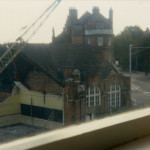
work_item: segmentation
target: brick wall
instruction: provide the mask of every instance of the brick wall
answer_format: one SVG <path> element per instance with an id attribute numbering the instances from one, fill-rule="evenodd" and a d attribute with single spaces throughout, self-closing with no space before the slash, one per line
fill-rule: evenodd
<path id="1" fill-rule="evenodd" d="M 65 125 L 68 125 L 81 122 L 84 121 L 85 121 L 85 101 L 81 100 L 82 101 L 78 100 L 74 100 L 76 101 L 65 101 L 64 106 L 64 111 L 65 109 L 64 114 L 64 119 Z"/>
<path id="2" fill-rule="evenodd" d="M 81 36 L 72 36 L 72 44 L 83 44 L 83 37 Z"/>
<path id="3" fill-rule="evenodd" d="M 9 92 L 0 91 L 0 102 L 5 100 L 6 99 L 11 96 L 11 93 Z"/>
<path id="4" fill-rule="evenodd" d="M 112 51 L 113 43 L 113 35 L 111 34 L 102 34 L 96 35 L 98 34 L 89 35 L 85 35 L 85 30 L 94 30 L 98 29 L 99 30 L 112 29 L 112 24 L 111 26 L 112 20 L 108 19 L 104 17 L 98 12 L 95 15 L 94 13 L 87 17 L 85 20 L 80 18 L 78 19 L 80 20 L 78 24 L 77 25 L 76 21 L 71 21 L 74 16 L 73 14 L 76 14 L 77 12 L 76 10 L 72 9 L 73 13 L 70 13 L 67 20 L 66 25 L 66 33 L 67 33 L 65 38 L 67 43 L 76 44 L 89 44 L 88 42 L 88 38 L 92 39 L 91 40 L 91 45 L 96 46 L 98 46 L 98 37 L 103 37 L 103 46 L 101 46 L 104 51 L 105 49 L 104 56 L 105 60 L 113 62 L 114 61 L 113 54 L 113 49 Z M 99 23 L 103 24 L 103 26 L 102 28 L 98 28 L 97 26 L 97 23 Z M 111 41 L 111 46 L 107 43 L 109 43 L 109 39 L 111 36 L 112 43 Z M 78 30 L 78 26 L 82 27 Z M 107 46 L 107 48 L 109 47 L 111 49 L 106 49 Z M 77 20 L 77 17 L 76 19 L 73 20 Z M 85 14 L 86 16 L 86 13 Z"/>
<path id="5" fill-rule="evenodd" d="M 85 100 L 83 96 L 83 98 L 78 95 L 77 88 L 79 84 L 74 81 L 67 83 L 66 84 L 64 98 L 64 121 L 65 125 L 68 125 L 81 122 L 84 121 L 85 121 Z"/>
<path id="6" fill-rule="evenodd" d="M 32 90 L 39 91 L 44 91 L 48 93 L 59 95 L 61 95 L 63 90 L 62 86 L 61 86 L 52 79 L 42 72 L 38 72 L 35 71 L 31 72 L 29 74 L 26 82 L 30 89 L 31 88 Z"/>
<path id="7" fill-rule="evenodd" d="M 88 78 L 88 80 L 86 84 L 87 88 L 90 86 L 92 86 L 99 87 L 101 92 L 101 105 L 99 106 L 87 107 L 86 110 L 86 114 L 92 114 L 96 117 L 100 116 L 103 113 L 109 112 L 109 108 L 108 93 L 109 89 L 111 84 L 119 84 L 121 89 L 121 107 L 127 106 L 126 107 L 130 106 L 131 102 L 130 95 L 130 78 L 128 76 L 126 77 L 114 72 L 111 72 L 107 79 L 101 79 L 100 76 L 96 76 L 91 78 Z"/>

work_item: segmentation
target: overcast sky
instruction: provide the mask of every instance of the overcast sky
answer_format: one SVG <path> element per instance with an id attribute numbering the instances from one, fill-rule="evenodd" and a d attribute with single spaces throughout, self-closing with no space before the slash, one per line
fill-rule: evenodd
<path id="1" fill-rule="evenodd" d="M 63 0 L 46 22 L 40 29 L 37 33 L 31 40 L 30 42 L 39 43 L 47 43 L 51 42 L 52 27 L 54 27 L 57 36 L 62 31 L 69 11 L 69 7 L 74 7 L 78 10 L 78 14 L 79 18 L 85 11 L 91 12 L 93 6 L 97 6 L 100 8 L 100 12 L 108 19 L 109 8 L 112 7 L 114 14 L 114 34 L 118 34 L 123 30 L 125 26 L 136 25 L 140 26 L 144 31 L 148 26 L 150 29 L 150 1 L 148 0 L 93 0 Z M 29 26 L 54 0 L 0 0 L 0 43 L 9 42 L 13 41 L 18 36 L 23 32 L 21 28 L 25 26 Z"/>

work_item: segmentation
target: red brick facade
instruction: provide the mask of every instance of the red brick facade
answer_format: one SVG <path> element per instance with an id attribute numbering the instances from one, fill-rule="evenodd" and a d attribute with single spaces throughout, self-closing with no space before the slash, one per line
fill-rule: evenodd
<path id="1" fill-rule="evenodd" d="M 102 77 L 102 74 L 96 74 L 93 76 L 89 76 L 86 82 L 84 83 L 79 82 L 78 84 L 84 84 L 85 90 L 84 97 L 79 100 L 76 96 L 75 98 L 76 90 L 75 82 L 72 78 L 74 77 L 72 75 L 73 69 L 69 68 L 62 69 L 65 75 L 68 79 L 65 89 L 64 106 L 64 116 L 65 124 L 68 125 L 68 124 L 83 121 L 85 121 L 87 116 L 86 115 L 92 116 L 91 119 L 99 116 L 104 113 L 112 111 L 111 106 L 110 98 L 114 99 L 113 98 L 113 92 L 111 95 L 109 91 L 111 86 L 115 84 L 116 88 L 119 84 L 120 90 L 119 96 L 120 98 L 120 104 L 118 104 L 118 107 L 130 106 L 130 78 L 122 75 L 116 69 L 112 67 L 112 69 L 106 77 Z M 92 14 L 86 12 L 81 18 L 77 19 L 77 10 L 73 9 L 70 9 L 66 24 L 64 29 L 65 37 L 66 42 L 70 44 L 85 45 L 90 45 L 97 48 L 97 55 L 100 60 L 102 56 L 104 59 L 103 67 L 107 67 L 106 63 L 108 62 L 113 63 L 114 59 L 113 52 L 113 12 L 111 8 L 109 12 L 109 17 L 107 20 L 104 16 L 103 17 L 96 6 L 93 10 Z M 100 89 L 101 101 L 99 106 L 95 106 L 86 107 L 86 92 L 89 87 L 96 87 Z M 117 92 L 115 94 L 115 99 L 117 99 Z"/>
<path id="2" fill-rule="evenodd" d="M 113 20 L 113 12 L 111 8 L 109 12 L 109 17 L 107 20 L 100 12 L 99 14 L 99 9 L 96 7 L 93 8 L 93 13 L 91 14 L 88 12 L 87 12 L 81 16 L 82 17 L 78 19 L 77 16 L 77 10 L 75 9 L 70 9 L 68 18 L 65 26 L 64 31 L 66 35 L 66 42 L 73 44 L 87 44 L 95 46 L 99 46 L 103 51 L 103 54 L 106 60 L 106 61 L 113 62 L 113 54 L 112 50 L 113 44 L 113 26 L 112 28 Z"/>
<path id="3" fill-rule="evenodd" d="M 72 78 L 68 79 L 65 87 L 64 104 L 64 119 L 65 125 L 68 125 L 73 123 L 77 123 L 81 121 L 85 121 L 86 119 L 86 115 L 92 114 L 93 117 L 90 119 L 96 118 L 103 114 L 110 112 L 110 103 L 108 98 L 109 96 L 108 90 L 109 92 L 110 85 L 116 84 L 120 86 L 121 105 L 120 108 L 122 107 L 126 107 L 130 106 L 130 81 L 129 77 L 123 76 L 113 71 L 108 75 L 108 78 L 104 80 L 98 75 L 96 75 L 92 77 L 88 77 L 87 82 L 82 84 L 85 88 L 84 94 L 83 92 L 84 97 L 79 98 L 77 95 L 77 85 L 78 85 L 82 83 L 80 82 L 77 84 L 75 82 Z M 94 106 L 86 107 L 86 92 L 89 86 L 90 87 L 92 86 L 99 87 L 101 94 L 101 105 L 99 106 Z"/>

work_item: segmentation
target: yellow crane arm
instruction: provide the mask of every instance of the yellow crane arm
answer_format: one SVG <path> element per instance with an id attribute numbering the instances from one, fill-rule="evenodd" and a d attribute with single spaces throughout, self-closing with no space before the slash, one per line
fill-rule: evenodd
<path id="1" fill-rule="evenodd" d="M 0 75 L 5 69 L 16 57 L 27 44 L 30 40 L 36 33 L 39 29 L 45 22 L 51 14 L 59 4 L 62 1 L 60 0 L 55 0 L 39 17 L 24 31 L 22 35 L 18 37 L 14 43 L 10 45 L 10 46 L 4 53 L 0 58 Z"/>

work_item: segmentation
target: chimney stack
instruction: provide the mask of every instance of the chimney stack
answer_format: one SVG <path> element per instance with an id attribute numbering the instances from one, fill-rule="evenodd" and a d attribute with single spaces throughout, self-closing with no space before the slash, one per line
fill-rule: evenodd
<path id="1" fill-rule="evenodd" d="M 96 15 L 97 14 L 99 14 L 99 7 L 93 7 L 92 13 Z"/>
<path id="2" fill-rule="evenodd" d="M 111 26 L 111 29 L 113 29 L 113 12 L 112 8 L 110 8 L 109 13 L 109 18 Z"/>

